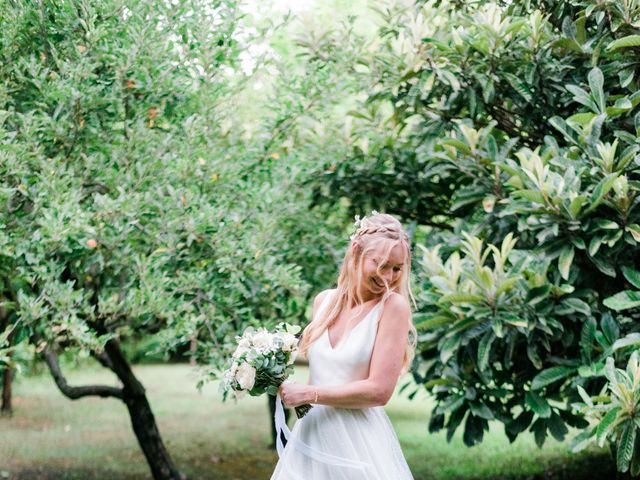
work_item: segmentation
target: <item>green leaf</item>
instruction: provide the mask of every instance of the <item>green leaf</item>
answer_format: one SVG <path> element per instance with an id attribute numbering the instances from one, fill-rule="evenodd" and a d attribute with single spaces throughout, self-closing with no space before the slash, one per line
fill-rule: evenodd
<path id="1" fill-rule="evenodd" d="M 617 470 L 623 473 L 627 471 L 632 458 L 636 434 L 636 428 L 634 422 L 630 420 L 624 423 L 624 428 L 617 447 Z"/>
<path id="2" fill-rule="evenodd" d="M 520 190 L 513 192 L 513 196 L 517 197 L 521 197 L 532 202 L 541 204 L 545 204 L 545 200 L 541 192 L 537 190 L 528 189 L 526 190 Z"/>
<path id="3" fill-rule="evenodd" d="M 445 340 L 440 348 L 440 359 L 443 364 L 446 364 L 448 360 L 452 357 L 455 352 L 459 347 L 460 336 L 456 334 L 449 337 L 445 339 Z"/>
<path id="4" fill-rule="evenodd" d="M 622 408 L 619 406 L 615 406 L 607 413 L 597 425 L 596 434 L 597 441 L 600 446 L 608 434 L 609 428 L 617 417 L 618 413 Z"/>
<path id="5" fill-rule="evenodd" d="M 607 340 L 607 344 L 611 345 L 616 341 L 619 336 L 619 329 L 618 324 L 608 312 L 602 316 L 601 322 L 601 328 L 603 333 Z"/>
<path id="6" fill-rule="evenodd" d="M 517 76 L 510 73 L 505 73 L 504 75 L 508 82 L 514 89 L 526 102 L 530 102 L 533 98 L 530 90 L 526 83 L 520 80 Z"/>
<path id="7" fill-rule="evenodd" d="M 515 419 L 505 425 L 505 430 L 512 435 L 514 439 L 519 434 L 526 430 L 529 426 L 534 416 L 534 412 L 525 410 L 520 413 Z"/>
<path id="8" fill-rule="evenodd" d="M 268 387 L 267 385 L 266 392 L 269 394 L 274 396 L 277 395 L 278 391 L 278 389 L 277 387 L 273 385 L 269 385 Z"/>
<path id="9" fill-rule="evenodd" d="M 557 414 L 553 413 L 546 423 L 549 431 L 555 439 L 559 441 L 563 441 L 565 436 L 568 432 L 568 428 L 562 418 Z"/>
<path id="10" fill-rule="evenodd" d="M 562 133 L 566 140 L 573 144 L 577 143 L 575 136 L 567 127 L 566 123 L 561 117 L 555 116 L 549 119 L 549 123 L 560 132 Z"/>
<path id="11" fill-rule="evenodd" d="M 590 123 L 597 114 L 590 112 L 580 112 L 582 113 L 577 113 L 567 118 L 567 122 L 571 123 L 575 123 L 583 127 Z"/>
<path id="12" fill-rule="evenodd" d="M 575 297 L 570 298 L 565 298 L 561 304 L 562 305 L 568 307 L 573 311 L 581 313 L 585 315 L 591 315 L 591 309 L 587 303 Z"/>
<path id="13" fill-rule="evenodd" d="M 496 290 L 496 296 L 498 296 L 510 290 L 514 285 L 518 283 L 518 281 L 522 278 L 519 276 L 514 276 L 506 279 L 502 282 Z"/>
<path id="14" fill-rule="evenodd" d="M 539 390 L 547 386 L 565 378 L 575 372 L 575 368 L 573 368 L 562 366 L 556 366 L 544 370 L 534 377 L 531 386 L 531 390 Z"/>
<path id="15" fill-rule="evenodd" d="M 440 299 L 440 303 L 449 302 L 454 304 L 469 303 L 476 303 L 485 302 L 485 297 L 476 294 L 466 293 L 452 293 L 454 294 L 445 295 Z"/>
<path id="16" fill-rule="evenodd" d="M 577 218 L 583 206 L 587 199 L 588 198 L 584 195 L 578 195 L 572 200 L 570 205 L 569 210 L 572 216 L 572 218 Z"/>
<path id="17" fill-rule="evenodd" d="M 492 344 L 496 338 L 495 334 L 492 330 L 488 330 L 484 335 L 480 341 L 478 347 L 477 355 L 478 367 L 479 370 L 482 371 L 486 370 L 489 360 L 491 348 Z"/>
<path id="18" fill-rule="evenodd" d="M 567 246 L 562 249 L 560 256 L 558 264 L 560 273 L 563 279 L 567 280 L 569 277 L 570 268 L 574 257 L 575 252 L 573 246 Z"/>
<path id="19" fill-rule="evenodd" d="M 580 346 L 584 357 L 587 362 L 590 362 L 592 357 L 593 344 L 595 337 L 596 328 L 597 328 L 595 319 L 589 317 L 584 323 L 581 331 L 580 342 Z"/>
<path id="20" fill-rule="evenodd" d="M 461 140 L 453 138 L 448 138 L 443 140 L 442 141 L 443 144 L 451 146 L 465 154 L 470 155 L 471 151 L 468 145 L 461 141 Z"/>
<path id="21" fill-rule="evenodd" d="M 592 400 L 582 386 L 578 385 L 577 388 L 579 394 L 585 404 L 591 407 L 595 406 L 594 405 Z"/>
<path id="22" fill-rule="evenodd" d="M 470 402 L 470 409 L 473 414 L 479 417 L 483 418 L 487 420 L 492 420 L 495 418 L 492 411 L 486 404 L 482 403 L 474 402 Z"/>
<path id="23" fill-rule="evenodd" d="M 591 439 L 594 433 L 595 429 L 594 428 L 590 428 L 580 432 L 571 442 L 571 453 L 577 453 L 581 451 L 585 448 L 591 443 Z"/>
<path id="24" fill-rule="evenodd" d="M 588 73 L 588 81 L 591 92 L 590 93 L 596 104 L 600 113 L 604 113 L 606 108 L 604 92 L 603 91 L 604 77 L 601 70 L 597 67 L 595 67 Z"/>
<path id="25" fill-rule="evenodd" d="M 596 257 L 591 256 L 590 259 L 593 264 L 604 274 L 614 278 L 616 277 L 616 272 L 612 265 Z"/>
<path id="26" fill-rule="evenodd" d="M 455 320 L 450 317 L 439 315 L 441 316 L 436 316 L 432 318 L 426 319 L 428 320 L 419 321 L 415 326 L 417 330 L 422 331 L 428 330 L 438 326 L 447 324 L 452 322 Z"/>
<path id="27" fill-rule="evenodd" d="M 533 306 L 547 298 L 549 294 L 551 289 L 551 285 L 548 284 L 530 289 L 527 295 L 526 300 L 528 304 Z"/>
<path id="28" fill-rule="evenodd" d="M 612 346 L 612 350 L 615 351 L 629 346 L 633 346 L 640 345 L 640 333 L 630 333 L 624 337 L 615 341 Z"/>
<path id="29" fill-rule="evenodd" d="M 532 391 L 528 391 L 525 396 L 525 401 L 529 408 L 541 418 L 549 418 L 551 415 L 551 409 L 546 399 L 538 395 Z"/>
<path id="30" fill-rule="evenodd" d="M 588 213 L 592 211 L 600 205 L 604 198 L 611 189 L 615 181 L 619 174 L 614 172 L 607 175 L 597 184 L 593 191 L 590 199 L 590 203 L 584 213 Z"/>
<path id="31" fill-rule="evenodd" d="M 595 256 L 599 250 L 604 240 L 604 237 L 600 236 L 595 236 L 590 239 L 588 251 L 590 256 Z"/>
<path id="32" fill-rule="evenodd" d="M 625 290 L 607 298 L 603 301 L 604 305 L 611 309 L 616 311 L 620 311 L 640 306 L 640 292 L 636 291 L 629 290 Z"/>
<path id="33" fill-rule="evenodd" d="M 593 112 L 600 113 L 598 106 L 594 101 L 593 97 L 583 89 L 575 85 L 567 85 L 566 88 L 569 92 L 573 94 L 575 101 L 591 109 Z M 568 123 L 573 117 L 567 119 Z"/>
<path id="34" fill-rule="evenodd" d="M 607 50 L 612 51 L 623 48 L 635 47 L 640 46 L 640 35 L 630 35 L 618 39 L 612 42 L 607 46 Z"/>
<path id="35" fill-rule="evenodd" d="M 622 266 L 622 271 L 625 278 L 635 287 L 640 289 L 640 272 L 632 268 L 626 266 Z"/>
<path id="36" fill-rule="evenodd" d="M 537 445 L 540 449 L 543 445 L 547 436 L 547 427 L 546 423 L 543 419 L 539 418 L 531 425 L 531 430 L 534 434 L 534 438 Z"/>
<path id="37" fill-rule="evenodd" d="M 640 243 L 640 225 L 636 224 L 630 224 L 626 226 L 625 230 L 629 232 L 632 236 L 635 241 Z"/>

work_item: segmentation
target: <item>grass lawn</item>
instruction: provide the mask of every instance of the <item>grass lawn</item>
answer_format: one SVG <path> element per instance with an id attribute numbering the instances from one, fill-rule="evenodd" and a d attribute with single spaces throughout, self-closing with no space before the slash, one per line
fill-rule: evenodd
<path id="1" fill-rule="evenodd" d="M 0 419 L 0 479 L 120 479 L 129 480 L 150 478 L 148 468 L 131 429 L 125 405 L 114 399 L 88 398 L 71 401 L 62 396 L 48 375 L 19 378 L 14 388 L 14 417 Z M 134 369 L 145 386 L 165 442 L 179 468 L 191 479 L 218 480 L 268 480 L 276 461 L 276 454 L 269 448 L 270 420 L 266 398 L 246 398 L 238 402 L 223 403 L 216 384 L 208 384 L 200 394 L 195 387 L 195 373 L 191 367 L 184 365 L 143 365 Z M 395 427 L 416 480 L 447 479 L 597 479 L 614 478 L 607 452 L 596 449 L 576 456 L 568 452 L 567 444 L 550 440 L 541 450 L 536 447 L 531 435 L 523 435 L 511 445 L 497 424 L 481 445 L 471 448 L 464 447 L 459 432 L 450 444 L 446 442 L 444 433 L 428 434 L 427 425 L 431 402 L 425 394 L 411 401 L 397 394 L 386 408 Z M 116 385 L 115 377 L 99 367 L 85 367 L 67 373 L 71 385 L 99 383 Z M 306 381 L 307 369 L 299 367 L 296 375 L 299 380 Z"/>

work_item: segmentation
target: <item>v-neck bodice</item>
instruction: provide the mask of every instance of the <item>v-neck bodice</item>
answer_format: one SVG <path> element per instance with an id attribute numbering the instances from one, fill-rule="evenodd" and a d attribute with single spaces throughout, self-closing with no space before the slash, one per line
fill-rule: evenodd
<path id="1" fill-rule="evenodd" d="M 308 353 L 310 375 L 310 383 L 316 385 L 332 385 L 346 383 L 367 378 L 369 374 L 369 367 L 378 327 L 379 312 L 383 303 L 379 302 L 352 328 L 344 332 L 337 344 L 332 348 L 328 328 L 311 346 Z M 326 314 L 327 307 L 330 297 L 336 293 L 331 291 L 325 297 L 316 314 L 318 318 Z"/>

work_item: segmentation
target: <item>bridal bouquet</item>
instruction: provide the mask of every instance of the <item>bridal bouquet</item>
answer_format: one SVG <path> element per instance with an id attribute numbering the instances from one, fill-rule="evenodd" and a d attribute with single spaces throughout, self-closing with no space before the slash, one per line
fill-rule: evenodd
<path id="1" fill-rule="evenodd" d="M 300 327 L 282 323 L 271 332 L 263 328 L 255 329 L 251 327 L 247 328 L 242 335 L 236 338 L 238 342 L 237 347 L 231 358 L 231 366 L 224 374 L 221 384 L 221 389 L 225 400 L 231 391 L 236 397 L 240 398 L 247 393 L 252 396 L 257 396 L 267 393 L 275 396 L 278 392 L 278 387 L 286 380 L 293 370 L 293 364 L 298 352 L 297 345 L 298 341 L 295 335 L 300 331 Z M 297 416 L 301 418 L 311 409 L 311 405 L 302 405 L 295 408 Z"/>

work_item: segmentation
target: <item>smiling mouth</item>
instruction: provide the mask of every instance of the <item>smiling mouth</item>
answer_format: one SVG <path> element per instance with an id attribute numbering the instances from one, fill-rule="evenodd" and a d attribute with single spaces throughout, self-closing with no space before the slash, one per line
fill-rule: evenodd
<path id="1" fill-rule="evenodd" d="M 377 286 L 382 288 L 386 288 L 386 286 L 375 279 L 372 278 L 372 282 L 377 285 Z"/>

